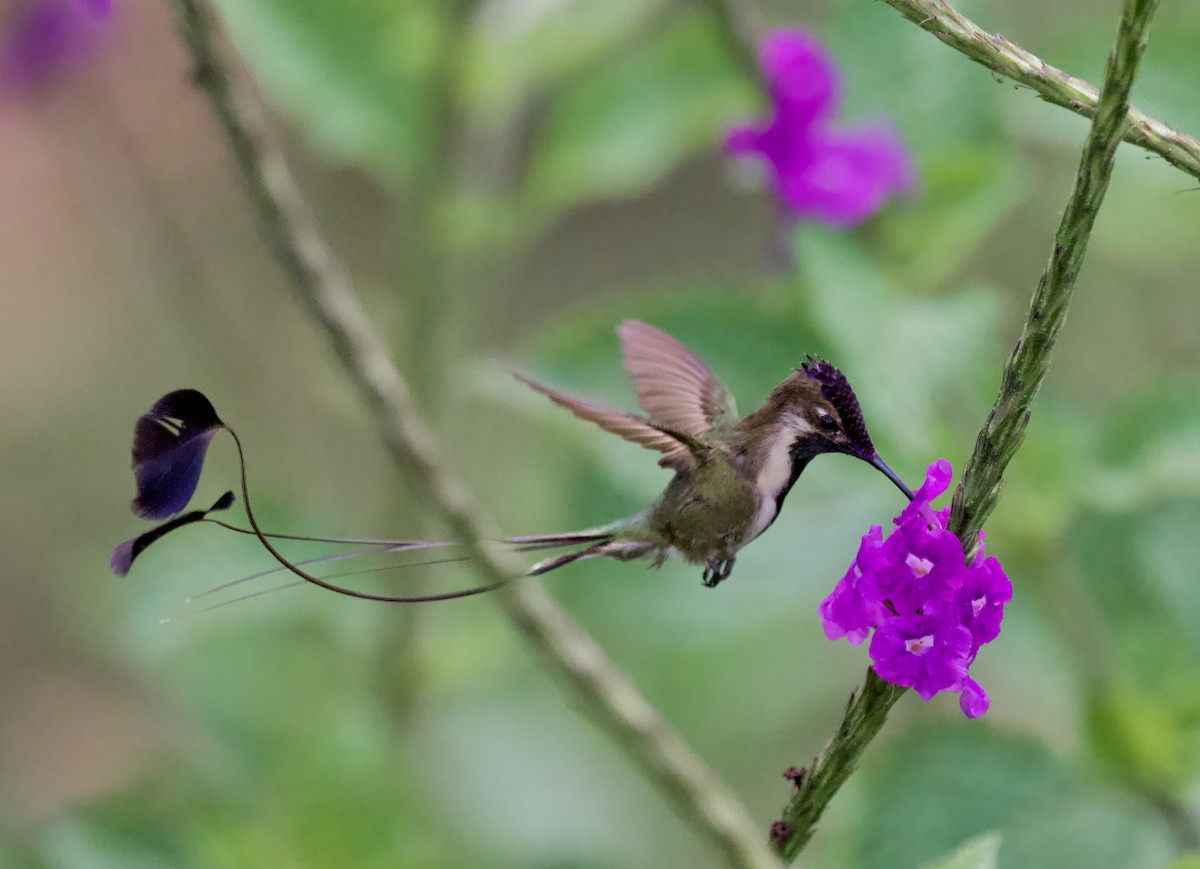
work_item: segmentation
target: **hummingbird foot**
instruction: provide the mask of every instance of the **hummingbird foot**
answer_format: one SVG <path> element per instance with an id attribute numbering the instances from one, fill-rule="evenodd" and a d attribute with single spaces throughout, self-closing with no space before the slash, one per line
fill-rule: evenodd
<path id="1" fill-rule="evenodd" d="M 721 560 L 710 560 L 707 565 L 703 574 L 702 579 L 704 586 L 708 588 L 714 588 L 731 574 L 735 561 L 734 557 Z"/>

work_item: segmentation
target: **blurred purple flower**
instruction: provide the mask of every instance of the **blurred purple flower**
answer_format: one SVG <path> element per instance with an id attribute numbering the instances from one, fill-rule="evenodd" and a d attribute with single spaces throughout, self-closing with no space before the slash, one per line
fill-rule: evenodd
<path id="1" fill-rule="evenodd" d="M 914 688 L 926 701 L 941 691 L 960 692 L 960 709 L 971 718 L 986 713 L 990 701 L 985 691 L 967 675 L 979 648 L 999 635 L 1005 607 L 1012 595 L 1012 586 L 998 560 L 980 553 L 968 567 L 959 538 L 944 528 L 949 510 L 935 512 L 930 503 L 948 488 L 953 468 L 943 459 L 930 466 L 924 483 L 895 521 L 897 528 L 885 541 L 880 526 L 873 526 L 864 537 L 852 566 L 819 608 L 825 634 L 832 640 L 843 637 L 856 646 L 875 630 L 869 650 L 875 672 L 888 682 Z"/>
<path id="2" fill-rule="evenodd" d="M 768 84 L 773 114 L 765 126 L 739 126 L 728 131 L 726 152 L 735 156 L 759 156 L 771 165 L 775 191 L 781 202 L 798 217 L 842 227 L 853 227 L 875 213 L 891 194 L 910 190 L 914 183 L 914 171 L 910 157 L 890 124 L 842 129 L 832 124 L 840 92 L 839 72 L 827 50 L 813 35 L 801 30 L 777 30 L 766 36 L 760 47 L 760 64 Z"/>
<path id="3" fill-rule="evenodd" d="M 92 59 L 103 35 L 104 26 L 112 11 L 112 0 L 21 0 L 16 10 L 6 19 L 4 31 L 0 35 L 0 81 L 10 89 L 22 91 L 36 90 L 64 70 L 75 68 Z"/>
<path id="4" fill-rule="evenodd" d="M 1013 590 L 1011 583 L 997 559 L 993 557 L 984 558 L 982 550 L 968 571 L 964 582 L 957 595 L 960 623 L 969 629 L 973 638 L 973 655 L 981 645 L 991 642 L 1000 632 L 1005 606 L 1011 599 Z"/>
<path id="5" fill-rule="evenodd" d="M 990 705 L 990 699 L 985 690 L 969 677 L 963 680 L 960 697 L 960 710 L 969 718 L 977 718 L 986 713 Z"/>

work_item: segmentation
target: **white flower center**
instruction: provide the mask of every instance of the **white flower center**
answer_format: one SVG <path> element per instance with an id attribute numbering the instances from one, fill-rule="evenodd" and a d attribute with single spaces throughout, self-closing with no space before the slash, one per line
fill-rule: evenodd
<path id="1" fill-rule="evenodd" d="M 987 602 L 986 597 L 982 596 L 972 601 L 972 609 L 973 615 L 978 616 L 986 604 Z"/>
<path id="2" fill-rule="evenodd" d="M 922 637 L 909 640 L 906 644 L 907 651 L 918 656 L 922 655 L 932 647 L 934 639 L 932 635 L 927 635 Z"/>
<path id="3" fill-rule="evenodd" d="M 925 576 L 932 570 L 933 566 L 932 561 L 918 557 L 914 554 L 910 553 L 905 560 L 906 565 L 912 570 L 915 577 L 919 578 Z"/>

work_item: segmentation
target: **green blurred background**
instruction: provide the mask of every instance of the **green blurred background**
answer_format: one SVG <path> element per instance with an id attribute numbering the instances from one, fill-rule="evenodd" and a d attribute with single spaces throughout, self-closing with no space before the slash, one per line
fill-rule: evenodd
<path id="1" fill-rule="evenodd" d="M 2 574 L 0 581 L 0 865 L 18 867 L 711 867 L 720 863 L 609 743 L 485 598 L 419 609 L 374 606 L 302 588 L 159 625 L 207 586 L 270 564 L 253 544 L 205 527 L 179 534 L 118 581 L 105 567 L 110 547 L 143 527 L 127 510 L 131 424 L 165 390 L 201 387 L 244 438 L 264 525 L 300 533 L 404 536 L 437 532 L 385 456 L 370 417 L 259 238 L 231 162 L 161 2 L 117 0 L 102 51 L 87 65 L 0 103 Z M 722 130 L 763 112 L 701 4 L 664 0 L 223 0 L 233 40 L 275 111 L 305 192 L 410 379 L 455 468 L 511 533 L 569 530 L 640 510 L 667 481 L 649 454 L 582 424 L 510 380 L 510 368 L 632 408 L 613 329 L 625 317 L 648 319 L 698 349 L 749 410 L 809 351 L 833 358 L 855 383 L 881 451 L 910 482 L 938 455 L 961 467 L 989 405 L 1069 189 L 1086 123 L 968 62 L 879 2 L 759 2 L 764 23 L 806 26 L 828 42 L 846 70 L 845 118 L 892 117 L 920 168 L 920 189 L 850 234 L 807 227 L 784 241 L 756 171 L 720 157 Z M 1055 362 L 988 532 L 1017 589 L 1003 632 L 972 671 L 993 696 L 986 719 L 965 722 L 952 698 L 904 698 L 859 772 L 837 798 L 802 863 L 830 867 L 920 866 L 984 830 L 1002 833 L 1001 866 L 1163 866 L 1196 847 L 1200 782 L 1200 429 L 1197 181 L 1124 145 Z M 819 751 L 866 667 L 866 651 L 824 641 L 816 613 L 870 524 L 889 521 L 897 493 L 865 465 L 834 457 L 814 463 L 774 526 L 716 592 L 702 589 L 696 568 L 583 563 L 545 582 L 768 828 L 789 794 L 780 772 Z M 977 0 L 963 11 L 1073 74 L 1098 82 L 1116 25 L 1116 0 Z M 1200 132 L 1200 5 L 1167 1 L 1156 21 L 1135 103 L 1181 129 Z M 232 446 L 218 439 L 198 497 L 209 501 L 234 481 Z M 377 588 L 449 585 L 471 578 L 452 569 L 387 578 Z"/>

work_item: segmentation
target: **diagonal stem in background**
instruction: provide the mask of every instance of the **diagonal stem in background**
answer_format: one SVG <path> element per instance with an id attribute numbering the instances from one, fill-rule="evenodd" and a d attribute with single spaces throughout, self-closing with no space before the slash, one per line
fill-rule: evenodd
<path id="1" fill-rule="evenodd" d="M 1078 173 L 1059 226 L 1049 262 L 1033 294 L 1023 331 L 1003 371 L 1001 388 L 953 498 L 949 527 L 960 539 L 968 555 L 974 551 L 980 529 L 998 501 L 1003 472 L 1021 444 L 1030 418 L 1030 405 L 1047 372 L 1054 344 L 1061 329 L 1096 217 L 1111 177 L 1115 152 L 1132 123 L 1128 108 L 1129 96 L 1146 43 L 1148 25 L 1159 0 L 1125 0 L 1115 48 L 1107 65 L 1105 79 L 1088 136 L 1084 142 Z M 884 725 L 888 711 L 907 690 L 886 683 L 869 669 L 863 691 L 851 699 L 837 733 L 802 780 L 785 809 L 782 821 L 788 825 L 776 838 L 778 853 L 790 863 L 809 841 L 826 806 L 855 767 L 864 749 Z"/>
<path id="2" fill-rule="evenodd" d="M 1002 36 L 985 31 L 944 0 L 883 0 L 909 20 L 972 60 L 997 73 L 1032 89 L 1045 101 L 1068 109 L 1086 117 L 1095 117 L 1101 94 L 1096 87 L 1083 80 L 1070 76 Z M 1148 116 L 1135 107 L 1126 106 L 1126 128 L 1122 135 L 1125 140 L 1158 155 L 1172 165 L 1200 180 L 1200 141 Z"/>
<path id="3" fill-rule="evenodd" d="M 330 339 L 339 358 L 377 416 L 381 434 L 390 453 L 415 488 L 456 538 L 464 541 L 482 578 L 489 583 L 521 574 L 525 567 L 488 540 L 492 527 L 465 487 L 443 467 L 432 435 L 415 410 L 409 390 L 361 304 L 345 272 L 321 234 L 310 209 L 298 189 L 257 99 L 229 72 L 214 39 L 214 15 L 207 0 L 172 0 L 180 33 L 191 55 L 196 83 L 207 93 L 243 175 L 263 232 L 289 278 L 293 290 Z M 593 640 L 535 582 L 525 582 L 497 595 L 501 607 L 551 671 L 571 685 L 591 710 L 593 719 L 615 739 L 634 765 L 656 785 L 684 819 L 716 845 L 728 866 L 750 869 L 779 869 L 755 824 L 724 783 L 701 762 Z"/>
<path id="4" fill-rule="evenodd" d="M 753 11 L 743 0 L 699 0 L 700 4 L 706 7 L 728 54 L 744 76 L 748 79 L 769 99 L 770 87 L 758 63 L 758 45 L 761 28 Z"/>

